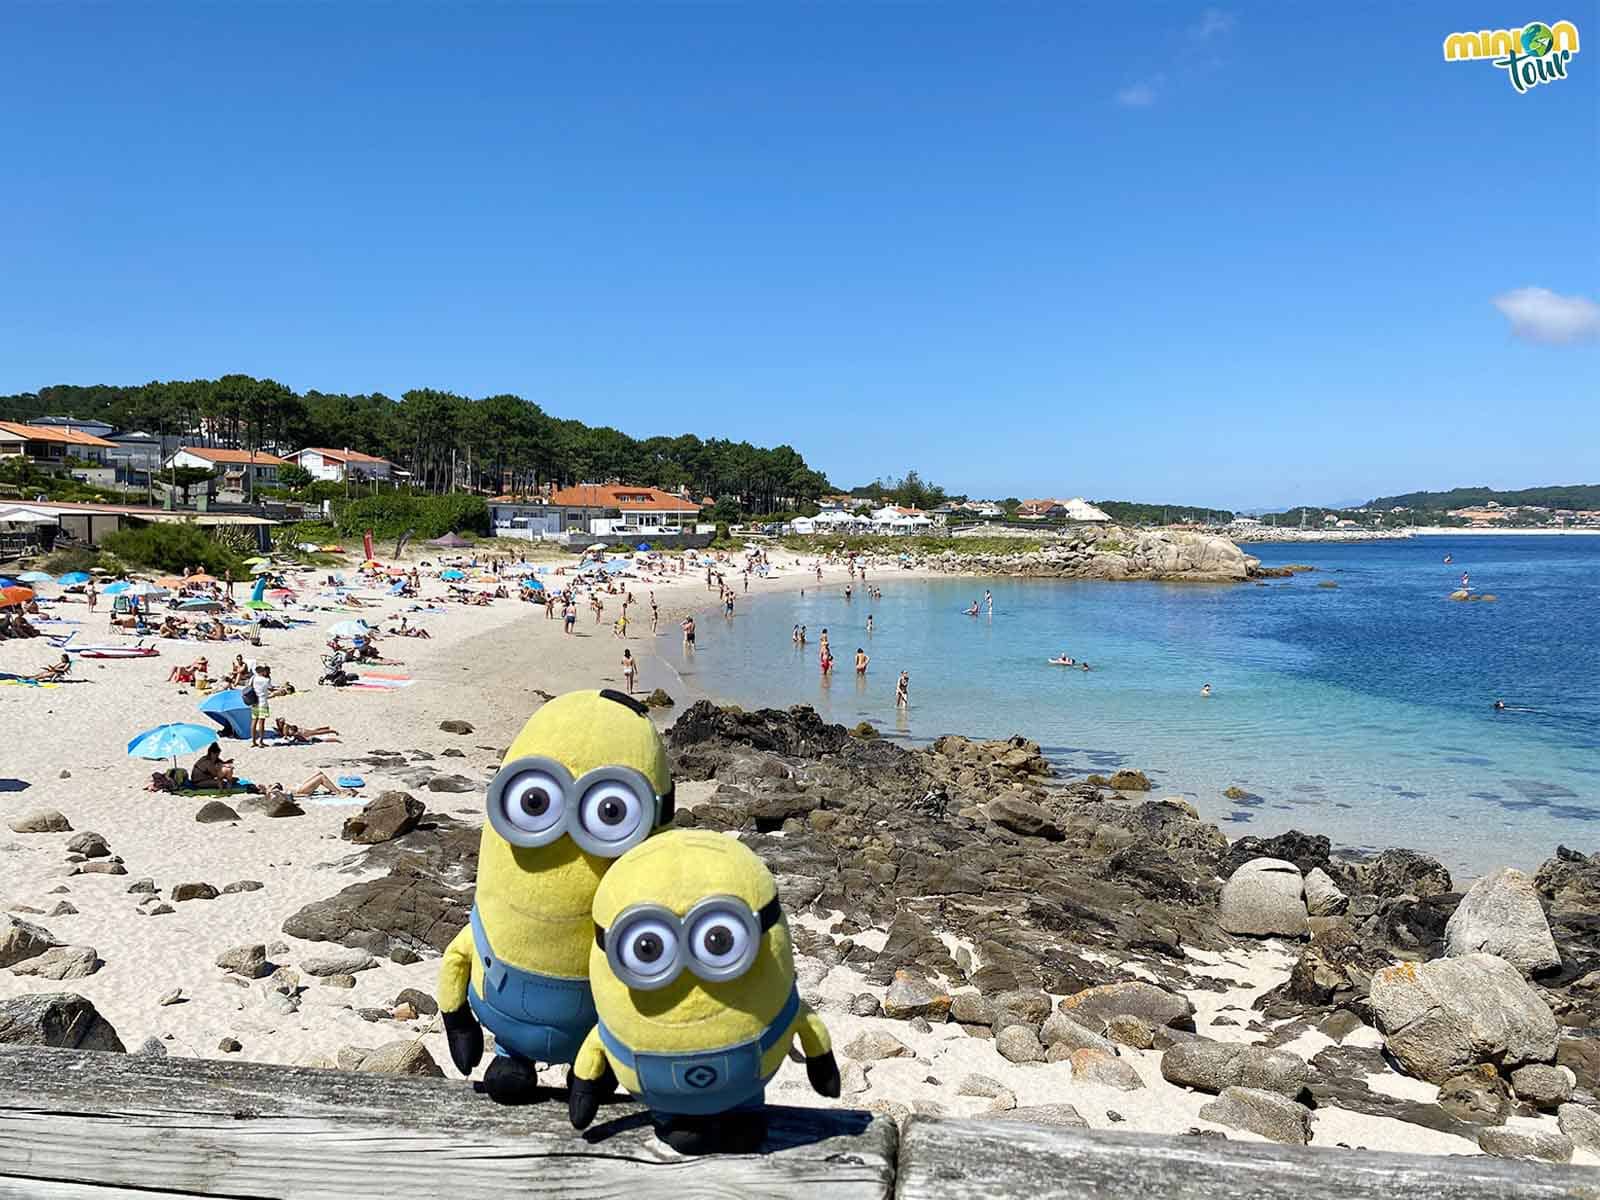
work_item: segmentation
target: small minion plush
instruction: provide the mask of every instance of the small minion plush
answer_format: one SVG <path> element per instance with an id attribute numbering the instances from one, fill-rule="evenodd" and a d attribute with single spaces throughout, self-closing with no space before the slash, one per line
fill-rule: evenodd
<path id="1" fill-rule="evenodd" d="M 598 1021 L 585 1039 L 571 1073 L 568 1111 L 575 1128 L 585 1129 L 617 1081 L 652 1110 L 657 1136 L 681 1153 L 749 1152 L 765 1138 L 764 1088 L 781 1065 L 795 1035 L 799 1037 L 812 1087 L 823 1096 L 839 1097 L 840 1078 L 827 1029 L 797 993 L 791 941 L 773 877 L 752 850 L 724 833 L 671 829 L 627 852 L 608 872 L 593 897 L 594 941 L 588 957 Z"/>
<path id="2" fill-rule="evenodd" d="M 481 836 L 475 896 L 470 921 L 445 949 L 437 995 L 454 1065 L 468 1075 L 483 1056 L 483 1027 L 494 1033 L 496 1056 L 484 1075 L 484 1090 L 503 1103 L 533 1096 L 537 1064 L 571 1063 L 597 1016 L 587 973 L 593 934 L 591 910 L 597 887 L 613 862 L 673 818 L 673 793 L 665 746 L 642 705 L 618 691 L 571 692 L 549 701 L 532 716 L 512 744 L 487 791 L 487 820 Z"/>

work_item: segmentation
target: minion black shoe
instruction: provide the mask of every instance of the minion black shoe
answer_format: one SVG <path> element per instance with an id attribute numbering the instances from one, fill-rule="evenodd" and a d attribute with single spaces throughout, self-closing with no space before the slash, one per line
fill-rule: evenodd
<path id="1" fill-rule="evenodd" d="M 718 1153 L 731 1154 L 754 1153 L 766 1138 L 767 1120 L 765 1110 L 730 1112 L 703 1117 L 677 1115 L 653 1117 L 656 1138 L 681 1154 L 694 1156 Z"/>
<path id="2" fill-rule="evenodd" d="M 486 1069 L 480 1089 L 497 1103 L 508 1105 L 518 1105 L 531 1103 L 537 1100 L 538 1085 L 536 1065 L 523 1060 L 502 1055 L 495 1057 Z"/>

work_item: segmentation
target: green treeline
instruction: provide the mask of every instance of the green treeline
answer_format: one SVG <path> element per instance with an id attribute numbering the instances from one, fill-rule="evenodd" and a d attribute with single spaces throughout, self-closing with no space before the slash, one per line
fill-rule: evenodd
<path id="1" fill-rule="evenodd" d="M 310 446 L 355 450 L 389 459 L 413 474 L 416 486 L 435 491 L 463 488 L 528 492 L 548 482 L 558 486 L 615 479 L 674 490 L 686 487 L 696 496 L 734 497 L 745 512 L 766 513 L 809 505 L 830 486 L 791 446 L 766 447 L 692 435 L 637 439 L 615 429 L 552 416 L 532 402 L 508 393 L 477 399 L 431 389 L 410 389 L 397 400 L 382 394 L 298 393 L 277 381 L 228 374 L 216 380 L 160 381 L 132 387 L 60 385 L 0 398 L 0 420 L 25 421 L 49 414 L 103 420 L 120 429 L 192 437 L 195 443 L 288 452 Z"/>
<path id="2" fill-rule="evenodd" d="M 1440 511 L 1483 504 L 1494 501 L 1505 507 L 1525 505 L 1555 509 L 1589 510 L 1600 509 L 1600 484 L 1585 485 L 1559 485 L 1507 491 L 1499 491 L 1486 487 L 1463 487 L 1439 492 L 1421 491 L 1379 498 L 1370 501 L 1367 507 L 1387 510 L 1394 507 L 1426 511 Z"/>

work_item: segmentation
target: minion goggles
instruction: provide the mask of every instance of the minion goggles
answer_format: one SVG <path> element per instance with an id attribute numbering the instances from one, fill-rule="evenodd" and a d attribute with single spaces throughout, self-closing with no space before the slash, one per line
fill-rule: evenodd
<path id="1" fill-rule="evenodd" d="M 698 900 L 681 918 L 669 908 L 655 904 L 636 904 L 623 910 L 608 929 L 596 924 L 595 942 L 605 953 L 612 973 L 630 989 L 648 991 L 668 987 L 685 969 L 707 983 L 725 982 L 742 976 L 756 960 L 763 935 L 782 920 L 782 908 L 777 895 L 757 912 L 735 896 L 717 895 Z"/>
<path id="2" fill-rule="evenodd" d="M 644 773 L 626 766 L 601 766 L 576 779 L 562 763 L 542 756 L 524 756 L 504 765 L 491 781 L 487 791 L 487 815 L 493 829 L 510 844 L 524 848 L 543 847 L 568 835 L 586 854 L 614 859 L 645 840 L 656 826 L 670 822 L 674 812 L 673 789 L 660 796 Z"/>

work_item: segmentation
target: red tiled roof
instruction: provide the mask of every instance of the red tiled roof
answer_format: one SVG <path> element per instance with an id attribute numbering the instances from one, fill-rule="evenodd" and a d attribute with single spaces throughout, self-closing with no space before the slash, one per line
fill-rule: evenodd
<path id="1" fill-rule="evenodd" d="M 179 448 L 179 452 L 220 464 L 268 466 L 284 466 L 288 464 L 285 460 L 264 451 L 253 452 L 233 449 L 185 446 Z"/>
<path id="2" fill-rule="evenodd" d="M 551 496 L 549 503 L 555 506 L 602 508 L 614 508 L 625 511 L 650 511 L 697 512 L 700 506 L 694 502 L 656 488 L 621 485 L 579 485 L 558 490 Z"/>
<path id="3" fill-rule="evenodd" d="M 368 463 L 394 465 L 390 460 L 365 454 L 361 452 L 323 448 L 309 447 L 299 451 L 296 455 L 308 453 L 315 453 L 326 459 L 351 463 Z"/>
<path id="4" fill-rule="evenodd" d="M 113 443 L 93 435 L 60 427 L 42 426 L 0 421 L 0 431 L 28 441 L 53 442 L 90 447 L 115 448 Z"/>

